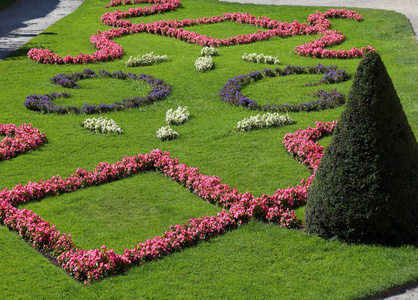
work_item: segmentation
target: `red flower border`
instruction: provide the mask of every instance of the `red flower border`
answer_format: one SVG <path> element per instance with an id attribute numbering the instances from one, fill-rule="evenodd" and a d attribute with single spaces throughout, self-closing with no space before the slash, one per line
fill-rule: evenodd
<path id="1" fill-rule="evenodd" d="M 7 160 L 32 149 L 44 144 L 46 141 L 45 133 L 41 133 L 39 129 L 35 128 L 32 128 L 32 124 L 27 125 L 25 124 L 18 126 L 14 124 L 0 124 L 0 136 L 5 135 L 7 136 L 0 141 L 0 161 Z"/>
<path id="2" fill-rule="evenodd" d="M 92 171 L 77 169 L 73 175 L 65 179 L 55 176 L 45 181 L 31 182 L 23 186 L 19 184 L 10 190 L 6 188 L 0 192 L 0 220 L 7 227 L 18 232 L 21 237 L 30 241 L 34 247 L 53 252 L 61 266 L 77 279 L 86 283 L 97 280 L 109 275 L 117 274 L 132 266 L 158 259 L 173 252 L 179 251 L 202 240 L 208 239 L 235 228 L 252 219 L 258 219 L 279 224 L 283 227 L 293 227 L 298 225 L 293 208 L 305 203 L 308 189 L 314 175 L 302 181 L 300 185 L 276 191 L 272 196 L 264 194 L 260 197 L 254 197 L 249 192 L 241 193 L 225 184 L 218 177 L 200 174 L 199 170 L 179 163 L 178 159 L 170 157 L 168 152 L 155 149 L 148 154 L 125 157 L 115 164 L 101 163 Z M 200 198 L 225 208 L 215 216 L 205 216 L 201 218 L 191 219 L 186 223 L 173 226 L 162 235 L 138 244 L 133 250 L 126 249 L 122 255 L 116 253 L 112 250 L 107 250 L 106 246 L 93 250 L 76 249 L 71 240 L 71 236 L 56 230 L 55 226 L 43 220 L 39 215 L 25 209 L 18 209 L 16 205 L 50 196 L 56 196 L 94 185 L 99 185 L 124 178 L 133 174 L 152 170 L 159 171 L 187 188 Z M 331 133 L 338 122 L 317 122 L 315 128 L 310 128 L 286 135 L 283 142 L 287 152 L 296 156 L 298 160 L 315 170 L 323 154 L 323 148 L 315 141 L 325 134 Z"/>
<path id="3" fill-rule="evenodd" d="M 376 51 L 370 46 L 361 49 L 355 48 L 348 50 L 329 50 L 323 48 L 343 43 L 345 35 L 338 31 L 327 30 L 332 25 L 327 18 L 339 18 L 352 19 L 362 21 L 362 16 L 353 11 L 348 11 L 344 9 L 331 9 L 323 13 L 318 11 L 307 18 L 308 23 L 300 23 L 296 20 L 291 23 L 283 22 L 265 17 L 258 17 L 245 13 L 231 13 L 225 12 L 221 17 L 220 15 L 195 19 L 186 19 L 181 21 L 173 20 L 166 20 L 147 23 L 133 24 L 132 21 L 122 20 L 126 18 L 131 18 L 174 10 L 182 3 L 178 0 L 127 0 L 122 4 L 142 3 L 152 3 L 156 4 L 149 7 L 131 8 L 125 12 L 118 10 L 101 15 L 101 21 L 107 25 L 114 26 L 114 28 L 91 36 L 89 41 L 99 50 L 92 54 L 81 54 L 74 56 L 59 56 L 48 49 L 40 49 L 32 48 L 28 53 L 29 58 L 39 63 L 50 64 L 69 64 L 89 63 L 109 61 L 118 58 L 124 54 L 123 47 L 112 40 L 117 37 L 144 32 L 172 37 L 189 43 L 216 47 L 251 43 L 268 39 L 272 37 L 286 37 L 300 35 L 323 34 L 316 40 L 295 47 L 295 53 L 304 56 L 322 58 L 351 58 L 362 57 L 365 51 Z M 258 30 L 255 34 L 247 34 L 221 39 L 217 39 L 186 30 L 182 27 L 189 27 L 193 25 L 219 23 L 226 21 L 232 21 L 261 27 L 269 30 L 265 31 Z M 121 0 L 113 0 L 107 7 L 121 5 Z"/>

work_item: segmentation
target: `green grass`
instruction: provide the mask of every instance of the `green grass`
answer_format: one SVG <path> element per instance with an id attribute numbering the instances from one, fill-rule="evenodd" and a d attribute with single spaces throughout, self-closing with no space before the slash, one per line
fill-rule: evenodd
<path id="1" fill-rule="evenodd" d="M 59 227 L 62 231 L 71 233 L 75 244 L 82 249 L 99 248 L 104 244 L 118 253 L 123 253 L 125 248 L 133 249 L 138 243 L 162 234 L 173 224 L 178 224 L 195 217 L 199 217 L 205 214 L 214 215 L 222 209 L 200 200 L 186 189 L 160 174 L 153 173 L 144 173 L 116 182 L 102 186 L 84 190 L 54 198 L 48 198 L 42 201 L 30 203 L 26 207 L 38 213 L 45 219 Z"/>
<path id="2" fill-rule="evenodd" d="M 339 118 L 343 108 L 319 112 L 290 114 L 296 124 L 283 127 L 243 133 L 232 131 L 238 121 L 258 113 L 223 103 L 217 94 L 228 79 L 270 66 L 241 61 L 242 54 L 255 52 L 279 57 L 283 67 L 288 64 L 302 65 L 333 64 L 353 75 L 360 60 L 313 59 L 294 55 L 294 47 L 315 38 L 302 36 L 220 48 L 218 56 L 213 58 L 215 69 L 202 74 L 195 71 L 193 64 L 200 54 L 201 47 L 165 37 L 144 33 L 118 38 L 126 53 L 121 59 L 106 63 L 56 66 L 40 65 L 28 60 L 26 54 L 31 47 L 47 47 L 60 55 L 95 52 L 88 38 L 97 31 L 110 28 L 100 23 L 100 16 L 113 8 L 105 9 L 101 0 L 86 0 L 77 11 L 61 20 L 0 63 L 0 123 L 31 123 L 46 134 L 48 141 L 46 145 L 10 160 L 0 162 L 0 189 L 52 177 L 58 174 L 64 177 L 71 174 L 78 168 L 92 169 L 101 161 L 113 163 L 120 159 L 159 148 L 207 175 L 218 175 L 225 183 L 258 196 L 297 184 L 310 175 L 309 171 L 286 154 L 281 144 L 284 135 L 320 121 L 330 121 Z M 395 286 L 418 280 L 418 250 L 413 246 L 394 248 L 379 246 L 358 246 L 323 240 L 298 231 L 284 229 L 257 222 L 252 222 L 239 229 L 158 261 L 131 269 L 126 274 L 108 278 L 85 288 L 49 262 L 14 233 L 0 226 L 0 289 L 7 299 L 66 299 L 199 298 L 358 299 Z M 119 253 L 168 229 L 169 225 L 186 222 L 189 218 L 215 214 L 219 209 L 204 202 L 160 174 L 145 173 L 120 181 L 33 203 L 28 206 L 63 232 L 71 233 L 77 246 L 89 249 L 105 244 Z M 83 129 L 81 125 L 88 115 L 41 115 L 23 107 L 26 96 L 65 90 L 50 83 L 49 78 L 59 73 L 79 72 L 85 69 L 146 73 L 173 85 L 172 93 L 167 99 L 151 106 L 100 115 L 115 120 L 124 131 L 122 135 L 102 135 Z M 418 136 L 417 84 L 418 80 L 418 45 L 406 17 L 398 13 L 367 9 L 355 9 L 364 16 L 364 21 L 332 20 L 332 29 L 341 30 L 347 37 L 346 42 L 333 48 L 346 49 L 370 45 L 377 49 L 387 67 L 414 133 Z M 310 7 L 240 5 L 209 0 L 182 0 L 182 7 L 172 12 L 140 18 L 133 22 L 206 17 L 227 12 L 243 12 L 288 22 L 295 20 L 305 22 L 308 15 L 324 8 Z M 243 91 L 248 97 L 261 103 L 297 103 L 308 100 L 314 88 L 302 86 L 319 78 L 301 75 L 266 79 L 246 87 Z M 73 96 L 58 103 L 67 105 L 100 104 L 148 93 L 147 88 L 127 81 L 109 79 L 79 80 L 81 90 L 68 90 Z M 165 125 L 165 112 L 180 105 L 189 107 L 191 120 L 174 129 L 181 134 L 177 140 L 162 142 L 156 138 L 156 130 Z M 215 37 L 221 37 L 254 32 L 252 26 L 226 23 L 193 27 L 196 31 Z M 160 55 L 167 54 L 170 61 L 149 67 L 127 68 L 123 63 L 130 57 L 152 52 Z M 347 95 L 353 79 L 334 86 Z M 305 208 L 299 208 L 296 213 L 303 221 Z M 320 142 L 324 147 L 329 143 L 329 138 Z M 332 85 L 318 88 L 332 89 Z"/>

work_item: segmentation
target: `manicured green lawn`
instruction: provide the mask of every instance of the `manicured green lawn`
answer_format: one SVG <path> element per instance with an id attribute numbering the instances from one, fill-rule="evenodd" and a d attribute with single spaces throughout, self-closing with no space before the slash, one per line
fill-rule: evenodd
<path id="1" fill-rule="evenodd" d="M 74 173 L 77 168 L 92 169 L 100 162 L 114 163 L 123 157 L 147 153 L 156 148 L 168 151 L 182 163 L 199 168 L 202 174 L 219 176 L 226 183 L 242 192 L 248 191 L 254 195 L 272 194 L 278 189 L 296 185 L 311 173 L 286 153 L 281 143 L 285 134 L 314 125 L 316 121 L 331 121 L 339 118 L 343 108 L 317 112 L 289 114 L 297 123 L 289 126 L 248 132 L 233 132 L 238 121 L 260 112 L 225 104 L 217 94 L 229 78 L 271 66 L 244 62 L 240 57 L 245 53 L 262 53 L 279 57 L 283 68 L 288 64 L 305 66 L 336 65 L 354 75 L 359 59 L 346 60 L 305 58 L 294 54 L 295 46 L 313 40 L 317 36 L 301 36 L 219 48 L 219 56 L 214 57 L 215 69 L 206 73 L 194 71 L 194 62 L 200 55 L 201 47 L 166 37 L 145 33 L 116 38 L 126 52 L 122 58 L 110 62 L 85 65 L 41 65 L 29 60 L 26 55 L 30 48 L 48 48 L 60 55 L 95 52 L 88 38 L 99 30 L 110 29 L 99 21 L 101 15 L 116 8 L 104 9 L 105 1 L 86 0 L 77 11 L 61 20 L 0 63 L 0 123 L 31 124 L 46 134 L 48 143 L 30 152 L 0 163 L 0 189 L 47 179 L 58 174 L 65 177 Z M 418 251 L 415 245 L 392 248 L 380 246 L 348 245 L 335 241 L 328 241 L 297 231 L 253 221 L 238 229 L 157 261 L 130 269 L 126 274 L 107 278 L 85 287 L 53 265 L 14 233 L 0 225 L 0 290 L 6 299 L 132 299 L 136 298 L 177 299 L 231 299 L 235 298 L 280 299 L 358 299 L 406 283 L 418 280 Z M 204 202 L 161 174 L 145 173 L 120 181 L 33 203 L 26 205 L 62 231 L 72 234 L 75 245 L 84 249 L 97 248 L 104 244 L 118 253 L 167 230 L 170 224 L 185 223 L 189 218 L 215 214 L 220 209 Z M 125 133 L 102 135 L 86 130 L 81 125 L 88 116 L 41 114 L 26 109 L 23 104 L 27 95 L 59 92 L 66 89 L 51 84 L 49 78 L 60 73 L 80 72 L 85 68 L 149 74 L 172 85 L 172 92 L 167 99 L 147 107 L 101 114 L 116 121 Z M 418 137 L 418 44 L 405 16 L 394 12 L 366 9 L 355 9 L 365 19 L 361 22 L 350 20 L 331 20 L 332 28 L 346 33 L 346 42 L 332 49 L 348 49 L 370 45 L 380 54 L 392 79 L 414 133 Z M 286 22 L 298 21 L 305 22 L 309 14 L 328 9 L 320 7 L 264 6 L 219 3 L 214 0 L 183 0 L 181 7 L 174 11 L 132 20 L 138 22 L 206 17 L 227 12 L 245 12 Z M 318 80 L 318 76 L 300 75 L 259 81 L 242 90 L 244 94 L 260 103 L 290 104 L 308 101 L 315 87 L 302 87 L 307 83 Z M 110 104 L 117 100 L 147 93 L 147 87 L 120 80 L 106 79 L 80 80 L 80 89 L 70 91 L 72 98 L 57 101 L 60 105 Z M 163 142 L 156 138 L 156 130 L 165 125 L 165 112 L 180 105 L 188 107 L 192 116 L 189 121 L 174 129 L 181 134 L 177 140 Z M 192 27 L 198 32 L 220 38 L 257 31 L 252 26 L 227 22 L 219 24 Z M 161 55 L 167 54 L 170 61 L 149 67 L 127 68 L 124 63 L 130 57 L 150 52 Z M 351 79 L 344 83 L 320 87 L 329 90 L 335 87 L 341 92 L 347 94 L 352 83 Z M 304 208 L 296 212 L 303 221 Z M 327 145 L 329 138 L 320 142 Z"/>

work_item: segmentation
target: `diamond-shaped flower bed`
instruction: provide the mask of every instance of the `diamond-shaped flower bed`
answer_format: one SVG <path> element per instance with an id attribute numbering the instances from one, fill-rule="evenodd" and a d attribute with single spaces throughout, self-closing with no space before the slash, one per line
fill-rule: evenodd
<path id="1" fill-rule="evenodd" d="M 92 171 L 77 169 L 73 175 L 64 179 L 59 176 L 40 182 L 30 182 L 22 187 L 21 183 L 10 190 L 6 189 L 0 192 L 0 221 L 9 228 L 18 232 L 20 236 L 29 241 L 36 248 L 51 252 L 61 266 L 77 279 L 86 283 L 114 274 L 118 274 L 132 266 L 158 259 L 173 252 L 180 251 L 203 240 L 213 237 L 235 228 L 253 218 L 279 224 L 283 227 L 294 227 L 298 225 L 295 215 L 291 208 L 306 202 L 307 190 L 314 175 L 306 181 L 302 179 L 301 185 L 277 191 L 273 196 L 266 195 L 256 198 L 247 192 L 241 193 L 225 184 L 217 177 L 200 174 L 198 168 L 193 168 L 179 162 L 160 150 L 156 149 L 145 155 L 140 154 L 130 157 L 125 157 L 115 164 L 101 163 Z M 132 249 L 126 249 L 121 256 L 103 245 L 100 249 L 87 250 L 75 248 L 70 235 L 62 233 L 35 213 L 26 209 L 18 209 L 17 205 L 51 196 L 56 196 L 92 186 L 100 185 L 140 173 L 153 170 L 160 172 L 187 188 L 197 196 L 225 208 L 214 216 L 205 216 L 201 218 L 191 219 L 186 223 L 173 226 L 161 236 L 157 236 L 137 245 Z M 317 122 L 317 126 L 286 135 L 283 141 L 285 148 L 303 163 L 315 170 L 323 154 L 323 149 L 315 140 L 332 131 L 337 122 L 327 123 Z"/>
<path id="2" fill-rule="evenodd" d="M 71 233 L 73 243 L 79 248 L 86 249 L 99 248 L 104 244 L 109 248 L 120 254 L 124 252 L 125 248 L 133 249 L 138 243 L 162 234 L 173 224 L 180 224 L 192 218 L 208 215 L 214 215 L 223 209 L 199 199 L 187 189 L 158 172 L 143 172 L 127 178 L 99 186 L 79 190 L 74 193 L 63 194 L 58 197 L 48 197 L 40 201 L 36 201 L 19 205 L 18 208 L 26 207 L 27 210 L 32 210 L 57 227 L 62 232 Z"/>

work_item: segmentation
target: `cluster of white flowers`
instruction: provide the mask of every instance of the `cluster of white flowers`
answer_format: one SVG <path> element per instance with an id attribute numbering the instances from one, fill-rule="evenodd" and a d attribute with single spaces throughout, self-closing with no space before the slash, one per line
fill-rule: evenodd
<path id="1" fill-rule="evenodd" d="M 213 59 L 212 61 L 212 56 L 217 56 L 219 52 L 217 48 L 213 47 L 208 47 L 206 46 L 201 49 L 201 53 L 202 57 L 200 57 L 196 60 L 194 65 L 197 71 L 201 72 L 205 72 L 214 68 Z"/>
<path id="2" fill-rule="evenodd" d="M 236 131 L 249 131 L 258 129 L 263 128 L 278 126 L 284 126 L 289 124 L 293 124 L 293 120 L 288 114 L 284 115 L 280 115 L 276 112 L 277 113 L 267 113 L 261 116 L 259 114 L 256 116 L 251 116 L 250 118 L 246 118 L 238 122 L 236 129 Z"/>
<path id="3" fill-rule="evenodd" d="M 167 140 L 172 140 L 178 137 L 179 135 L 179 133 L 173 130 L 169 125 L 166 126 L 161 128 L 157 130 L 157 138 L 159 138 L 164 141 Z"/>
<path id="4" fill-rule="evenodd" d="M 167 55 L 156 55 L 152 52 L 141 56 L 138 55 L 137 59 L 132 56 L 131 56 L 128 61 L 125 62 L 125 65 L 128 67 L 145 66 L 149 66 L 153 64 L 167 61 L 168 59 Z"/>
<path id="5" fill-rule="evenodd" d="M 209 47 L 206 46 L 201 49 L 201 55 L 204 56 L 214 56 L 218 55 L 218 51 L 219 52 L 218 48 L 210 47 Z"/>
<path id="6" fill-rule="evenodd" d="M 179 106 L 176 110 L 170 109 L 166 112 L 166 117 L 165 122 L 168 125 L 157 130 L 157 138 L 159 138 L 164 141 L 165 140 L 171 140 L 177 138 L 179 135 L 179 133 L 173 130 L 170 126 L 171 125 L 180 125 L 187 121 L 189 119 L 190 113 L 187 106 L 183 107 Z"/>
<path id="7" fill-rule="evenodd" d="M 189 119 L 190 113 L 187 106 L 183 107 L 179 106 L 177 110 L 169 109 L 166 113 L 166 117 L 165 122 L 166 120 L 167 125 L 179 125 L 185 122 Z"/>
<path id="8" fill-rule="evenodd" d="M 200 57 L 195 61 L 194 65 L 197 71 L 202 72 L 204 72 L 212 69 L 214 66 L 211 56 L 202 56 L 204 57 Z"/>
<path id="9" fill-rule="evenodd" d="M 98 119 L 94 118 L 89 118 L 84 121 L 83 126 L 87 129 L 94 131 L 97 133 L 111 133 L 109 132 L 115 133 L 119 133 L 119 134 L 123 133 L 123 131 L 116 123 L 113 119 L 107 120 L 107 118 L 105 118 L 99 117 Z"/>
<path id="10" fill-rule="evenodd" d="M 268 55 L 264 55 L 262 52 L 261 54 L 253 53 L 248 54 L 244 53 L 243 57 L 242 55 L 242 60 L 255 63 L 275 64 L 279 66 L 280 62 L 277 57 L 270 56 Z"/>

